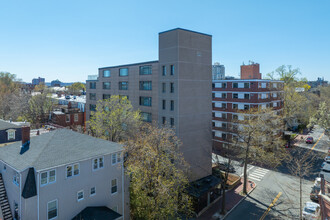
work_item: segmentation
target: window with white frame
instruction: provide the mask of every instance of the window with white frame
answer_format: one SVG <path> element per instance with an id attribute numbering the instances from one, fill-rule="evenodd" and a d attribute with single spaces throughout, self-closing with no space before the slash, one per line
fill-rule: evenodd
<path id="1" fill-rule="evenodd" d="M 93 159 L 93 170 L 96 170 L 104 167 L 104 157 L 99 157 L 101 158 L 97 158 Z"/>
<path id="2" fill-rule="evenodd" d="M 15 172 L 13 178 L 14 185 L 15 184 L 19 186 L 19 179 L 20 181 L 19 173 L 17 172 Z"/>
<path id="3" fill-rule="evenodd" d="M 78 202 L 84 199 L 84 191 L 82 190 L 80 191 L 78 191 L 77 194 L 77 200 Z"/>
<path id="4" fill-rule="evenodd" d="M 15 130 L 13 129 L 9 129 L 11 130 L 7 130 L 8 138 L 8 140 L 15 140 Z"/>
<path id="5" fill-rule="evenodd" d="M 90 192 L 90 196 L 92 196 L 96 194 L 96 188 L 94 187 L 92 187 Z"/>
<path id="6" fill-rule="evenodd" d="M 117 158 L 116 159 L 116 154 L 112 154 L 112 165 L 116 164 Z"/>
<path id="7" fill-rule="evenodd" d="M 41 186 L 45 185 L 49 183 L 52 183 L 56 181 L 56 171 L 54 170 L 49 170 L 51 171 L 46 171 L 41 173 L 41 175 L 40 182 Z"/>
<path id="8" fill-rule="evenodd" d="M 66 176 L 67 178 L 70 177 L 74 176 L 79 175 L 79 164 L 73 164 L 75 165 L 70 165 L 66 167 Z"/>
<path id="9" fill-rule="evenodd" d="M 277 102 L 273 102 L 273 107 L 277 107 Z"/>
<path id="10" fill-rule="evenodd" d="M 113 194 L 117 192 L 117 179 L 113 179 L 111 182 L 111 194 Z"/>
<path id="11" fill-rule="evenodd" d="M 121 162 L 121 153 L 117 153 L 117 163 Z"/>
<path id="12" fill-rule="evenodd" d="M 275 98 L 277 97 L 277 93 L 275 91 L 273 94 L 274 99 Z"/>
<path id="13" fill-rule="evenodd" d="M 78 114 L 74 114 L 74 122 L 78 122 Z"/>
<path id="14" fill-rule="evenodd" d="M 58 205 L 57 200 L 53 200 L 53 201 L 48 202 L 47 207 L 47 219 L 50 220 L 57 218 L 58 214 L 57 215 L 58 209 L 57 211 L 58 207 L 57 209 Z"/>

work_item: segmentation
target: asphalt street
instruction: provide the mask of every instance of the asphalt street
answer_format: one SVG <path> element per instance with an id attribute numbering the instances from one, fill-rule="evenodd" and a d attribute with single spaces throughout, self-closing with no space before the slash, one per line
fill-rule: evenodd
<path id="1" fill-rule="evenodd" d="M 275 170 L 269 170 L 264 168 L 251 165 L 248 166 L 248 178 L 258 184 L 254 191 L 233 210 L 226 218 L 227 220 L 248 219 L 268 219 L 299 219 L 299 178 L 291 175 L 287 167 L 287 163 L 283 165 Z M 304 153 L 304 154 L 308 152 L 308 156 L 314 161 L 312 171 L 310 175 L 303 179 L 302 190 L 302 195 L 303 205 L 310 200 L 309 196 L 314 179 L 318 176 L 323 159 L 328 152 L 329 144 L 329 137 L 323 134 L 323 130 L 318 127 L 315 127 L 312 132 L 307 135 L 314 137 L 314 144 L 307 144 L 302 141 L 297 148 L 287 150 L 292 151 Z M 241 170 L 239 167 L 236 171 L 240 175 L 242 174 Z M 319 141 L 314 147 L 314 145 L 320 137 Z"/>

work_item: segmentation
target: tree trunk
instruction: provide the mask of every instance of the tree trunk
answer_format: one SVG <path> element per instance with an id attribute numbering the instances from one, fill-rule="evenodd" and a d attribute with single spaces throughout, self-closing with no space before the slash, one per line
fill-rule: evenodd
<path id="1" fill-rule="evenodd" d="M 226 188 L 225 190 L 226 183 L 221 186 L 223 186 L 222 193 L 222 202 L 221 213 L 223 216 L 226 212 L 225 207 L 226 197 L 225 192 Z"/>
<path id="2" fill-rule="evenodd" d="M 248 154 L 249 146 L 247 146 L 245 158 L 244 165 L 244 174 L 243 189 L 243 193 L 246 194 L 247 194 L 247 166 Z"/>

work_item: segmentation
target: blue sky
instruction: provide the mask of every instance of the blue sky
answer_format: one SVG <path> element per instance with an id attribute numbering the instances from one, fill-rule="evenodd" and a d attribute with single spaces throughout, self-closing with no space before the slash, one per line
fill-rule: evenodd
<path id="1" fill-rule="evenodd" d="M 213 63 L 218 61 L 226 66 L 226 75 L 238 76 L 241 64 L 250 60 L 260 63 L 261 71 L 263 75 L 274 70 L 282 64 L 290 64 L 294 67 L 299 67 L 302 73 L 301 77 L 306 77 L 310 80 L 315 80 L 320 76 L 330 81 L 330 1 L 326 0 L 313 1 L 309 0 L 240 0 L 199 1 L 195 0 L 140 1 L 88 1 L 60 0 L 36 1 L 0 0 L 0 71 L 6 71 L 15 74 L 24 81 L 30 82 L 34 78 L 40 76 L 46 78 L 47 82 L 56 79 L 66 82 L 85 81 L 88 75 L 97 74 L 99 67 L 154 60 L 158 60 L 158 33 L 167 30 L 179 27 L 213 35 Z"/>

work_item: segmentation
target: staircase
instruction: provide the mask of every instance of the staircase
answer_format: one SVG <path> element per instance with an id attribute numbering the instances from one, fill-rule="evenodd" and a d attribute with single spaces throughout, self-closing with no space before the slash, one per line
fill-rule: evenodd
<path id="1" fill-rule="evenodd" d="M 11 212 L 10 207 L 7 196 L 6 191 L 2 177 L 2 175 L 0 172 L 0 206 L 2 211 L 3 219 L 6 220 L 13 220 L 13 217 Z"/>

